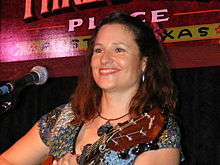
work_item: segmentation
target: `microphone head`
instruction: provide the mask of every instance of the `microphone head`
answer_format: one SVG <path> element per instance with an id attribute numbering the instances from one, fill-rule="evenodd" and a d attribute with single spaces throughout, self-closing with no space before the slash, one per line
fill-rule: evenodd
<path id="1" fill-rule="evenodd" d="M 48 77 L 48 72 L 46 68 L 42 66 L 36 66 L 32 68 L 31 71 L 32 72 L 36 73 L 38 76 L 38 80 L 33 83 L 37 85 L 42 85 L 43 84 L 47 81 Z"/>

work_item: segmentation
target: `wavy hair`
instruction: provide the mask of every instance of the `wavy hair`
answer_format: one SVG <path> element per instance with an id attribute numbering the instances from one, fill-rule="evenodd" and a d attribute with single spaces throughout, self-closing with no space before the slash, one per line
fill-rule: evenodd
<path id="1" fill-rule="evenodd" d="M 136 93 L 133 97 L 130 103 L 130 107 L 129 112 L 136 115 L 146 112 L 150 111 L 153 107 L 158 106 L 171 112 L 175 109 L 176 101 L 176 97 L 173 83 L 171 78 L 170 71 L 165 53 L 158 40 L 157 40 L 151 27 L 147 22 L 143 22 L 140 18 L 133 17 L 126 13 L 114 12 L 104 18 L 99 24 L 96 28 L 93 36 L 91 40 L 90 39 L 88 54 L 86 60 L 85 69 L 79 80 L 78 85 L 76 89 L 74 94 L 71 99 L 73 111 L 74 111 L 80 121 L 88 121 L 95 118 L 99 110 L 102 95 L 102 91 L 98 85 L 95 82 L 92 75 L 92 71 L 90 65 L 93 52 L 94 44 L 97 34 L 102 26 L 109 24 L 120 24 L 127 27 L 134 34 L 135 40 L 139 48 L 141 58 L 147 57 L 147 65 L 143 73 L 146 78 L 144 82 L 141 81 L 138 89 Z"/>

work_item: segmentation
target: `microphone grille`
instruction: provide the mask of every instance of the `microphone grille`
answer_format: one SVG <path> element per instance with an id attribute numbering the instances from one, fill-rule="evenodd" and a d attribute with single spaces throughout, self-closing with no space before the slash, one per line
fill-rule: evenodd
<path id="1" fill-rule="evenodd" d="M 36 66 L 32 68 L 31 71 L 31 72 L 35 72 L 38 76 L 39 80 L 35 82 L 33 83 L 37 85 L 42 85 L 43 84 L 47 81 L 48 77 L 48 72 L 46 68 L 42 66 Z"/>

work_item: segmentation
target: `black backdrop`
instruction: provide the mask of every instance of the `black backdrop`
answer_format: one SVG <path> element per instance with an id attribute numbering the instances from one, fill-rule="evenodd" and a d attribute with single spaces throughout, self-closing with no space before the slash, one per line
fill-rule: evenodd
<path id="1" fill-rule="evenodd" d="M 213 165 L 220 164 L 220 138 L 219 134 L 220 130 L 219 123 L 220 118 L 219 93 L 220 89 L 219 84 L 219 80 L 220 76 L 218 67 L 209 67 L 207 68 L 185 69 L 172 70 L 172 75 L 178 89 L 179 100 L 178 109 L 178 114 L 182 135 L 182 145 L 185 158 L 185 162 L 182 164 L 193 165 L 191 164 L 200 165 L 206 164 Z M 78 79 L 77 77 L 64 77 L 60 78 L 50 78 L 47 83 L 41 86 L 28 86 L 20 92 L 17 102 L 16 107 L 9 112 L 5 113 L 0 116 L 0 152 L 2 152 L 14 143 L 19 138 L 24 135 L 39 118 L 41 116 L 57 106 L 67 102 L 70 96 L 74 90 Z"/>

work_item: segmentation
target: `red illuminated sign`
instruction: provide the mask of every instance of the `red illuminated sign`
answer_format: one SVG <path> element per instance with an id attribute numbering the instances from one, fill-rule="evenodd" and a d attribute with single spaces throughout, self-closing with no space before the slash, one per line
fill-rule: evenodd
<path id="1" fill-rule="evenodd" d="M 52 3 L 52 9 L 51 11 L 55 11 L 65 8 L 71 7 L 71 4 L 69 0 L 61 0 L 61 6 L 59 2 L 59 0 L 53 0 Z M 24 19 L 28 19 L 33 17 L 33 1 L 31 0 L 26 0 L 25 3 L 25 10 Z M 50 12 L 50 10 L 48 7 L 50 2 L 52 2 L 49 0 L 42 0 L 41 3 L 41 12 L 39 13 L 44 14 Z M 73 1 L 76 6 L 85 4 L 97 2 L 103 1 L 105 0 L 73 0 Z"/>
<path id="2" fill-rule="evenodd" d="M 74 0 L 75 4 L 76 5 L 80 5 L 88 3 L 96 2 L 100 1 L 104 1 L 102 0 Z"/>

